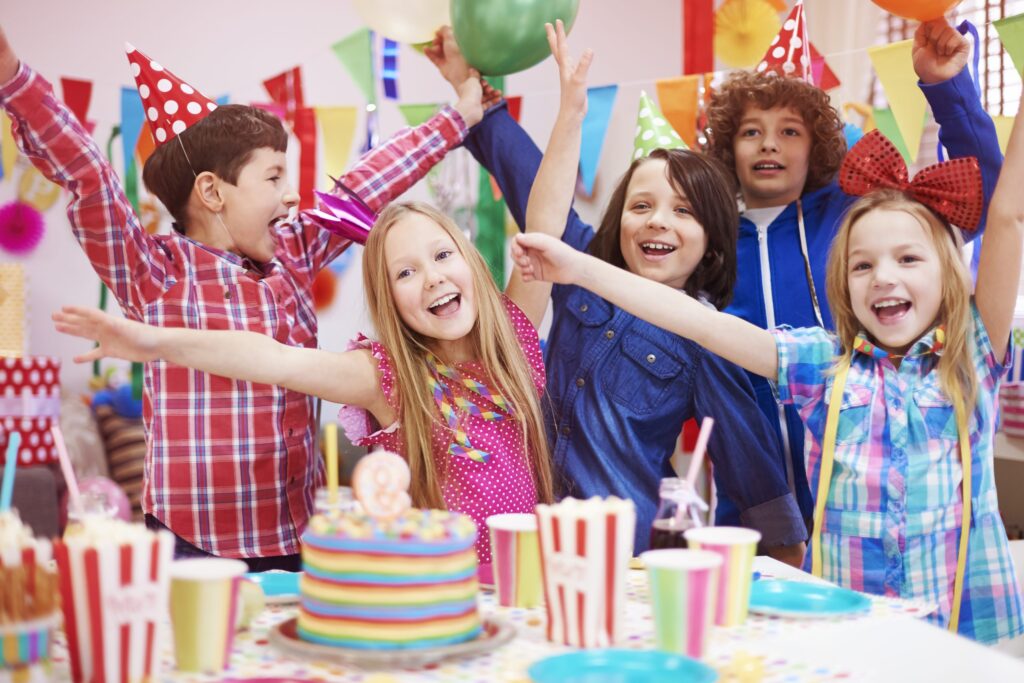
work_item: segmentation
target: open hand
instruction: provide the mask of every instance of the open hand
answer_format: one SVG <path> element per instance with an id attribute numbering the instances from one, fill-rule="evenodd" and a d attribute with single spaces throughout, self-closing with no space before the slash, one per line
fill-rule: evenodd
<path id="1" fill-rule="evenodd" d="M 927 84 L 941 82 L 954 77 L 962 71 L 970 57 L 971 43 L 943 18 L 921 23 L 915 32 L 912 53 L 913 64 L 915 71 L 922 82 Z"/>
<path id="2" fill-rule="evenodd" d="M 581 115 L 585 114 L 587 106 L 587 75 L 593 59 L 593 52 L 588 47 L 576 61 L 571 55 L 568 46 L 563 22 L 559 18 L 553 27 L 550 23 L 544 24 L 550 49 L 559 69 L 561 93 L 561 106 L 564 111 L 578 111 Z"/>
<path id="3" fill-rule="evenodd" d="M 583 261 L 587 256 L 553 236 L 537 232 L 516 234 L 512 244 L 512 257 L 525 282 L 538 281 L 547 281 L 557 283 L 574 283 L 578 281 L 583 271 Z"/>
<path id="4" fill-rule="evenodd" d="M 437 30 L 433 41 L 424 51 L 425 56 L 436 66 L 441 74 L 454 88 L 459 98 L 456 107 L 463 116 L 468 127 L 480 121 L 484 112 L 500 102 L 502 95 L 501 91 L 492 87 L 477 71 L 469 66 L 456 43 L 452 29 L 448 25 Z"/>
<path id="5" fill-rule="evenodd" d="M 110 315 L 98 309 L 73 306 L 66 306 L 52 316 L 57 331 L 97 342 L 98 346 L 87 353 L 79 355 L 74 358 L 75 363 L 86 363 L 105 357 L 118 358 L 135 362 L 144 362 L 157 359 L 156 345 L 160 329 L 149 325 Z"/>

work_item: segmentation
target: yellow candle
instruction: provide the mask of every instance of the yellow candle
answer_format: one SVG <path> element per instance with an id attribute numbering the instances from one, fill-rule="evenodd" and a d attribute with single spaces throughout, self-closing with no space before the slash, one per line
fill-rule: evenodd
<path id="1" fill-rule="evenodd" d="M 324 432 L 324 445 L 327 475 L 328 502 L 333 505 L 337 504 L 338 498 L 339 477 L 338 462 L 338 432 L 337 424 L 332 422 L 325 425 Z"/>

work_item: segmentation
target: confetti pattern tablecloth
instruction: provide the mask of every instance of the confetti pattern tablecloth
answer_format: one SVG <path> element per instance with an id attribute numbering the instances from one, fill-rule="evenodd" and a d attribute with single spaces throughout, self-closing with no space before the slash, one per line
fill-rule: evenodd
<path id="1" fill-rule="evenodd" d="M 363 670 L 353 666 L 302 660 L 278 652 L 268 641 L 268 632 L 278 624 L 296 615 L 295 605 L 268 606 L 235 641 L 231 670 L 220 677 L 177 673 L 174 669 L 173 653 L 169 643 L 164 650 L 164 674 L 161 680 L 171 683 L 205 683 L 212 681 L 279 683 L 313 681 L 337 681 L 357 683 L 439 682 L 466 683 L 528 683 L 527 669 L 534 661 L 571 650 L 548 642 L 544 635 L 544 609 L 498 608 L 492 593 L 481 594 L 482 613 L 497 616 L 514 625 L 518 635 L 511 643 L 490 652 L 471 658 L 446 660 L 420 669 Z M 916 617 L 928 614 L 932 608 L 924 604 L 890 598 L 874 598 L 871 612 L 865 615 L 814 620 L 794 620 L 753 615 L 742 626 L 715 630 L 707 662 L 720 671 L 722 683 L 815 683 L 859 680 L 856 672 L 832 666 L 815 658 L 815 652 L 806 652 L 804 657 L 781 656 L 769 645 L 779 639 L 800 639 L 813 629 L 821 629 L 824 622 L 879 619 L 899 615 Z M 630 571 L 626 619 L 629 638 L 619 646 L 646 650 L 653 647 L 653 625 L 648 600 L 646 576 L 642 571 Z M 37 670 L 16 678 L 0 673 L 0 683 L 4 680 L 31 683 L 35 681 L 68 680 L 67 655 L 59 636 L 50 670 Z M 790 573 L 774 562 L 759 557 L 756 565 L 761 571 L 763 581 L 779 578 L 815 580 L 799 572 Z"/>

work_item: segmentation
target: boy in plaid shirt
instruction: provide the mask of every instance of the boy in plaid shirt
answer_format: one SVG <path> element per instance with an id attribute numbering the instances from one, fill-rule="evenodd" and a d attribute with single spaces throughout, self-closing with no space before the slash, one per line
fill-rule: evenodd
<path id="1" fill-rule="evenodd" d="M 287 134 L 278 119 L 251 106 L 219 106 L 132 47 L 128 54 L 157 147 L 142 172 L 147 187 L 163 202 L 176 223 L 173 234 L 147 235 L 126 197 L 116 173 L 78 120 L 55 96 L 49 83 L 19 60 L 0 29 L 0 103 L 10 116 L 19 148 L 44 175 L 73 194 L 67 212 L 74 233 L 101 280 L 110 288 L 128 318 L 163 326 L 257 331 L 289 345 L 316 348 L 317 324 L 311 292 L 314 276 L 352 243 L 328 231 L 309 215 L 296 212 L 299 198 L 284 176 Z M 177 555 L 213 555 L 247 560 L 252 570 L 299 569 L 299 536 L 312 510 L 314 488 L 322 479 L 322 466 L 314 451 L 314 399 L 282 388 L 227 379 L 163 362 L 145 364 L 143 414 L 147 438 L 143 507 L 150 526 L 166 526 L 178 536 Z M 375 211 L 414 183 L 464 137 L 467 128 L 482 117 L 481 86 L 472 76 L 459 89 L 459 101 L 417 128 L 403 130 L 359 160 L 340 180 Z"/>

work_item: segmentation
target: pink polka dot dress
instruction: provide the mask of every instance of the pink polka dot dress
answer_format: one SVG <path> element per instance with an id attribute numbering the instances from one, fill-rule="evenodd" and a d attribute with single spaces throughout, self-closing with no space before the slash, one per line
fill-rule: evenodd
<path id="1" fill-rule="evenodd" d="M 520 426 L 513 420 L 490 421 L 460 411 L 461 424 L 474 446 L 489 453 L 491 457 L 487 463 L 479 463 L 464 457 L 449 454 L 448 449 L 454 437 L 438 410 L 438 419 L 432 432 L 432 453 L 437 469 L 442 475 L 442 494 L 448 509 L 469 515 L 477 525 L 479 532 L 476 547 L 482 581 L 489 583 L 491 558 L 489 533 L 485 521 L 488 516 L 503 513 L 533 513 L 537 501 L 537 495 Z M 404 437 L 398 422 L 380 430 L 367 410 L 344 405 L 338 415 L 348 438 L 356 445 L 382 448 L 403 454 Z M 529 365 L 539 395 L 544 394 L 545 372 L 537 331 L 523 312 L 509 298 L 504 298 L 506 309 Z M 392 408 L 397 406 L 394 370 L 389 354 L 379 343 L 361 337 L 355 342 L 356 348 L 370 348 L 378 363 L 381 388 Z M 455 369 L 460 373 L 486 383 L 487 375 L 478 360 L 454 364 Z M 450 386 L 455 396 L 480 402 L 480 398 L 457 382 L 450 382 Z"/>

